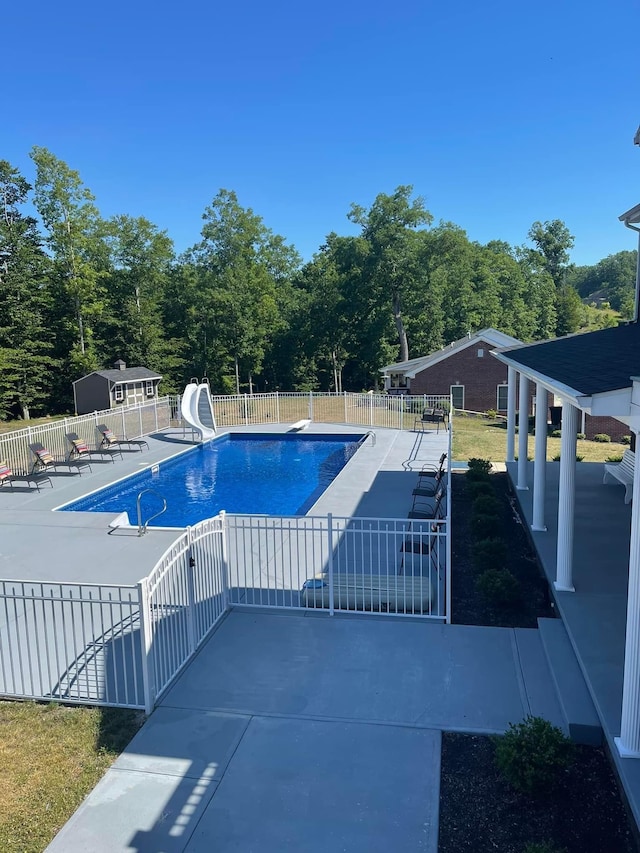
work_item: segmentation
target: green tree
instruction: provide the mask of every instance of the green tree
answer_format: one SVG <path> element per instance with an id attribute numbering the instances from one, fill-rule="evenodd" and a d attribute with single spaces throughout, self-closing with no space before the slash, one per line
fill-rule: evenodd
<path id="1" fill-rule="evenodd" d="M 253 390 L 254 377 L 261 372 L 270 341 L 281 327 L 277 287 L 300 262 L 296 252 L 264 225 L 263 219 L 251 210 L 242 208 L 235 193 L 222 189 L 203 213 L 202 241 L 187 254 L 195 268 L 198 279 L 198 302 L 196 316 L 199 325 L 204 367 L 208 372 L 212 365 L 210 343 L 215 340 L 217 369 L 225 371 L 224 361 L 231 359 L 235 375 L 236 391 L 240 391 L 240 375 L 247 375 L 249 391 Z"/>
<path id="2" fill-rule="evenodd" d="M 565 285 L 559 290 L 557 298 L 557 325 L 556 332 L 558 336 L 562 336 L 576 332 L 585 324 L 585 313 L 584 306 L 576 290 L 569 285 Z"/>
<path id="3" fill-rule="evenodd" d="M 42 408 L 47 398 L 52 373 L 56 366 L 51 356 L 50 305 L 49 283 L 50 261 L 41 248 L 41 239 L 34 219 L 22 212 L 21 207 L 26 204 L 31 187 L 18 171 L 6 161 L 0 159 L 0 302 L 2 309 L 0 316 L 0 417 L 4 417 L 17 405 L 23 418 L 29 418 L 31 407 Z"/>
<path id="4" fill-rule="evenodd" d="M 132 365 L 143 365 L 159 371 L 172 370 L 181 363 L 167 344 L 162 323 L 162 305 L 170 265 L 174 258 L 172 240 L 145 218 L 119 215 L 106 222 L 106 239 L 109 250 L 110 268 L 104 279 L 105 291 L 105 309 L 96 328 L 96 334 L 102 354 L 102 361 L 110 364 L 116 354 Z"/>
<path id="5" fill-rule="evenodd" d="M 409 345 L 403 315 L 403 304 L 408 293 L 419 284 L 424 272 L 418 261 L 419 242 L 414 231 L 421 225 L 429 225 L 433 217 L 426 209 L 422 197 L 411 198 L 413 188 L 408 185 L 398 187 L 392 195 L 379 194 L 368 211 L 360 205 L 352 204 L 348 219 L 362 227 L 361 237 L 370 245 L 365 272 L 371 286 L 389 304 L 397 332 L 399 348 L 399 360 L 403 361 L 409 359 Z"/>
<path id="6" fill-rule="evenodd" d="M 574 238 L 565 224 L 561 219 L 543 222 L 537 221 L 533 223 L 528 233 L 528 237 L 535 245 L 543 269 L 547 271 L 558 289 L 565 282 L 565 275 L 569 267 L 569 250 L 574 246 Z"/>
<path id="7" fill-rule="evenodd" d="M 30 155 L 36 165 L 35 204 L 47 231 L 46 241 L 53 255 L 57 294 L 61 301 L 61 333 L 72 331 L 74 339 L 70 360 L 72 373 L 80 375 L 98 366 L 93 345 L 93 325 L 103 309 L 103 292 L 100 285 L 107 259 L 103 236 L 104 228 L 94 203 L 94 196 L 82 183 L 79 174 L 45 148 L 34 146 Z M 74 319 L 68 324 L 64 321 L 68 311 Z"/>

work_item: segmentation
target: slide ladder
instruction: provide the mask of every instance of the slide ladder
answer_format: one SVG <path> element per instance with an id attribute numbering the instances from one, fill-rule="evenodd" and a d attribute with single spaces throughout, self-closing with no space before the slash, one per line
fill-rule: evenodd
<path id="1" fill-rule="evenodd" d="M 216 426 L 208 380 L 200 382 L 192 380 L 185 388 L 181 401 L 181 414 L 184 421 L 194 430 L 198 432 L 202 441 L 208 440 L 216 436 Z"/>

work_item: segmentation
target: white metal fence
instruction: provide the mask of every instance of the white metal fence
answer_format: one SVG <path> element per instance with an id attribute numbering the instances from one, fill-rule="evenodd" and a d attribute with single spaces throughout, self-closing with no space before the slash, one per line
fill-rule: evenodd
<path id="1" fill-rule="evenodd" d="M 143 676 L 139 624 L 139 592 L 136 586 L 124 586 L 16 581 L 0 581 L 0 694 L 17 698 L 52 699 L 72 703 L 87 703 L 139 708 L 144 706 Z"/>
<path id="2" fill-rule="evenodd" d="M 213 395 L 212 400 L 215 419 L 218 427 L 276 423 L 293 423 L 306 418 L 319 423 L 338 423 L 399 429 L 413 429 L 415 419 L 426 408 L 443 408 L 450 411 L 450 397 L 441 395 L 398 396 L 379 393 L 324 393 L 320 392 L 298 393 L 285 393 L 275 392 L 270 394 L 242 395 Z"/>
<path id="3" fill-rule="evenodd" d="M 5 460 L 16 474 L 30 472 L 35 458 L 29 449 L 30 444 L 38 442 L 43 444 L 58 461 L 66 459 L 71 446 L 66 438 L 66 433 L 75 432 L 85 441 L 90 448 L 96 448 L 101 440 L 96 428 L 98 424 L 105 424 L 117 435 L 124 438 L 136 438 L 169 427 L 176 414 L 177 397 L 165 397 L 142 404 L 106 410 L 85 415 L 60 419 L 0 435 L 0 459 Z"/>
<path id="4" fill-rule="evenodd" d="M 450 575 L 446 518 L 428 520 L 307 517 L 228 516 L 223 513 L 184 531 L 164 554 L 151 573 L 136 586 L 118 586 L 0 581 L 0 695 L 17 698 L 52 699 L 67 702 L 150 709 L 185 666 L 230 605 L 292 609 L 321 608 L 328 612 L 388 613 L 448 621 Z"/>
<path id="5" fill-rule="evenodd" d="M 187 529 L 164 554 L 148 577 L 141 582 L 146 683 L 147 707 L 152 707 L 155 700 L 163 692 L 185 665 L 228 607 L 226 552 L 224 530 L 224 513 Z"/>

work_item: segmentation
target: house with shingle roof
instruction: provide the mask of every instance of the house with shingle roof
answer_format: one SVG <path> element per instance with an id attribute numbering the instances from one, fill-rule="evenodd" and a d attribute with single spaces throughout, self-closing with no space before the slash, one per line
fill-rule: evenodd
<path id="1" fill-rule="evenodd" d="M 474 334 L 470 333 L 463 338 L 425 356 L 385 366 L 381 370 L 384 377 L 384 387 L 389 394 L 432 395 L 451 395 L 454 409 L 482 412 L 489 410 L 507 412 L 507 372 L 505 367 L 489 356 L 494 349 L 520 345 L 522 341 L 491 328 L 486 328 Z"/>
<path id="2" fill-rule="evenodd" d="M 144 367 L 127 368 L 126 363 L 120 359 L 115 362 L 113 369 L 95 371 L 73 382 L 75 411 L 78 415 L 152 401 L 158 397 L 158 387 L 162 377 L 157 372 Z"/>

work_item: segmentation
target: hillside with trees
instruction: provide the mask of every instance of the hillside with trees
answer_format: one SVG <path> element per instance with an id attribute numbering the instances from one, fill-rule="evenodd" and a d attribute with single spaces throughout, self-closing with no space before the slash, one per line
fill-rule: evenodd
<path id="1" fill-rule="evenodd" d="M 569 261 L 573 238 L 563 221 L 534 222 L 522 247 L 495 240 L 483 245 L 469 240 L 464 230 L 454 223 L 437 221 L 409 185 L 377 196 L 368 208 L 355 203 L 344 215 L 359 230 L 354 236 L 331 232 L 307 264 L 285 237 L 275 234 L 257 213 L 241 205 L 233 190 L 220 189 L 203 213 L 203 226 L 192 247 L 177 256 L 170 236 L 144 217 L 121 214 L 106 220 L 79 174 L 44 148 L 32 148 L 35 175 L 33 186 L 9 162 L 0 160 L 0 418 L 60 413 L 72 411 L 72 381 L 92 370 L 110 367 L 117 358 L 159 371 L 164 377 L 162 392 L 177 392 L 191 376 L 209 376 L 214 393 L 290 390 L 359 390 L 376 386 L 382 365 L 430 352 L 472 331 L 491 326 L 526 341 L 606 326 L 633 315 L 636 252 L 619 252 L 590 267 L 573 267 Z"/>

